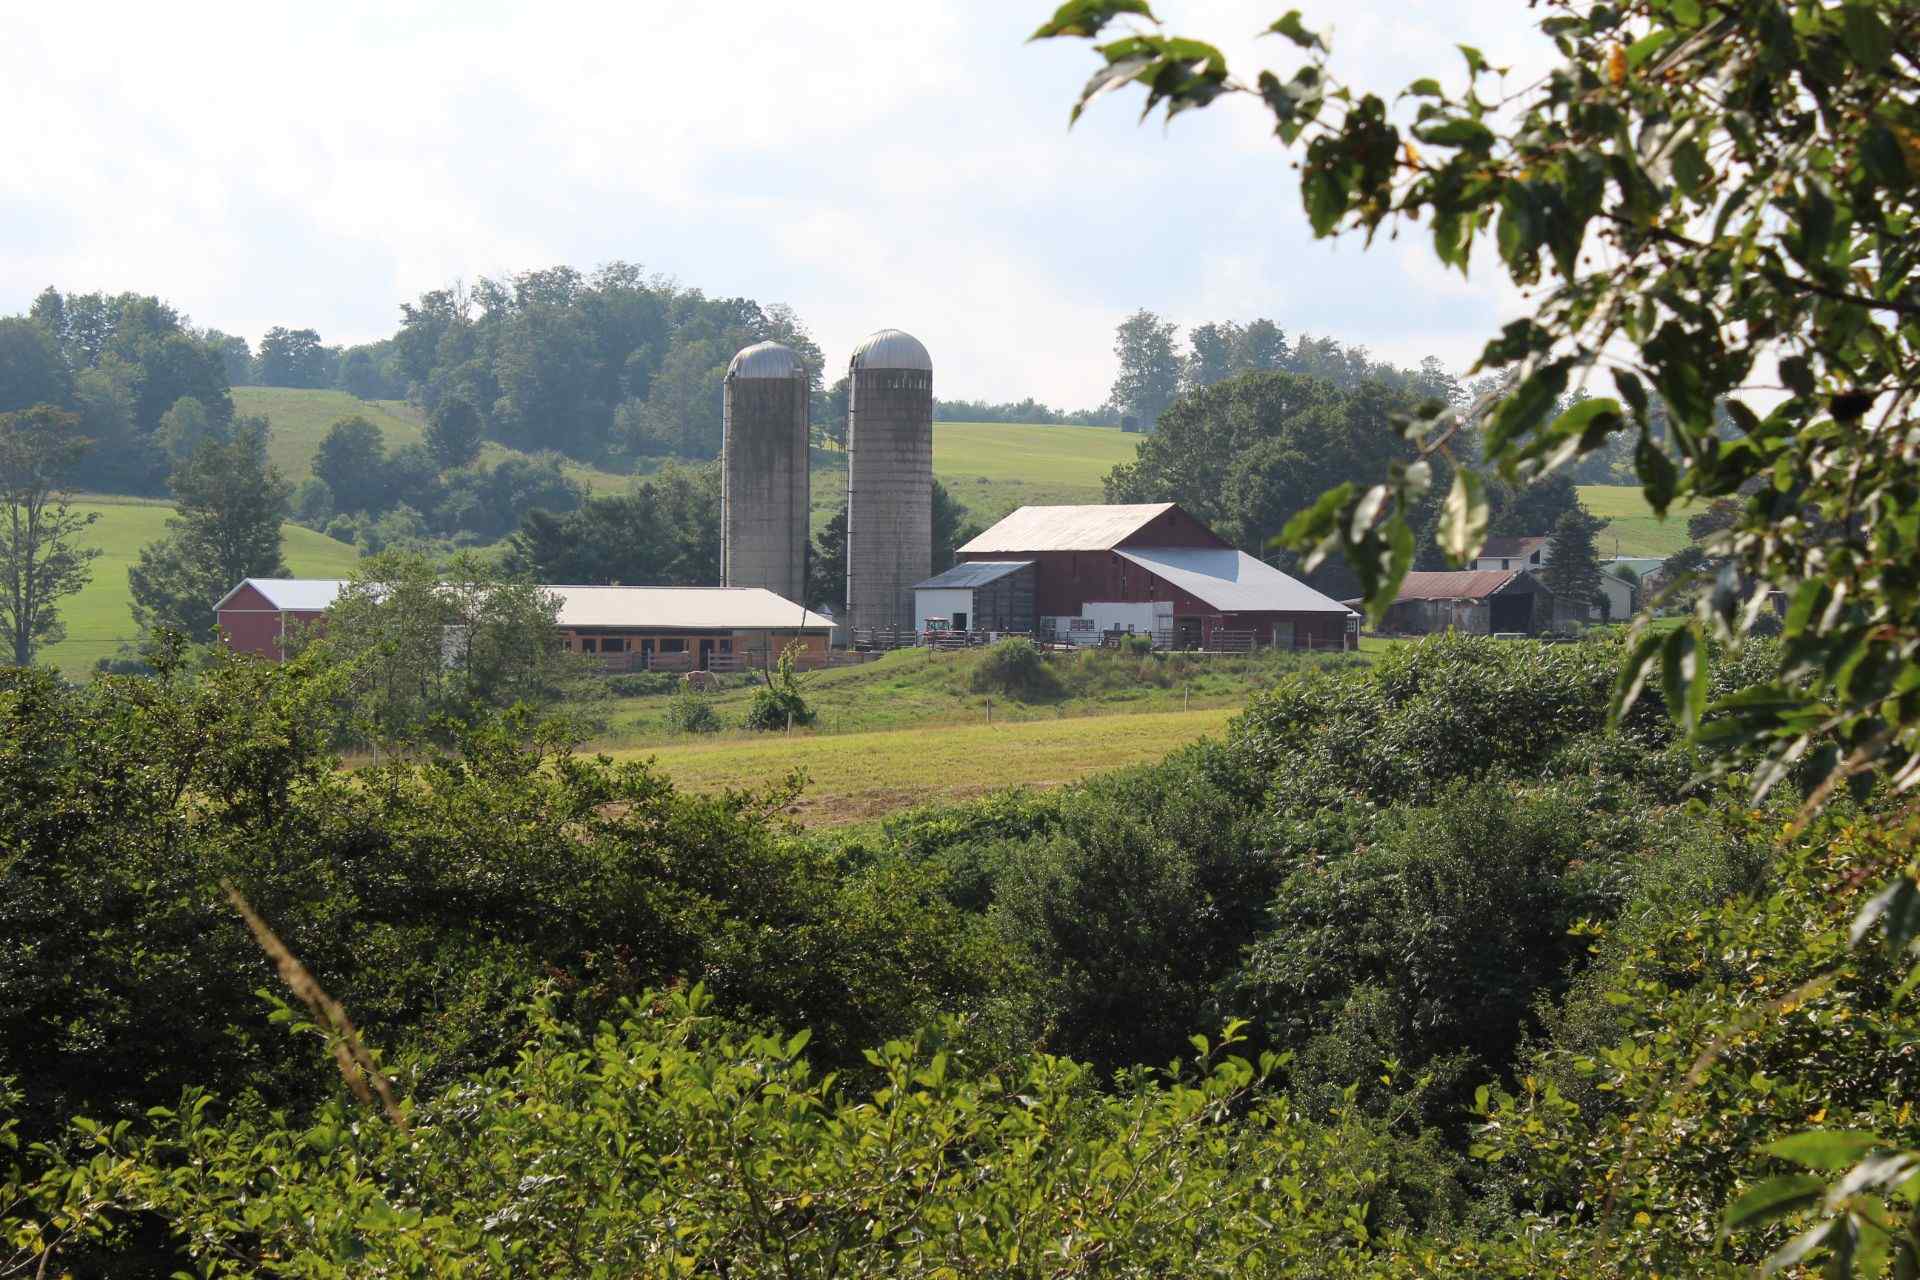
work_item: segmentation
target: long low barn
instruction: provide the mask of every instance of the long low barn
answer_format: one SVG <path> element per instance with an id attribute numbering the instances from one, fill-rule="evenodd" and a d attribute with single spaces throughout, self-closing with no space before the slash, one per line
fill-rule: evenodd
<path id="1" fill-rule="evenodd" d="M 569 651 L 605 657 L 608 666 L 642 668 L 671 655 L 672 665 L 706 668 L 721 656 L 749 665 L 762 665 L 797 640 L 809 657 L 825 656 L 834 622 L 762 588 L 585 586 L 558 585 L 542 587 L 558 600 L 557 630 Z M 217 603 L 216 616 L 226 641 L 235 651 L 282 659 L 289 625 L 318 623 L 348 582 L 336 579 L 245 579 Z"/>

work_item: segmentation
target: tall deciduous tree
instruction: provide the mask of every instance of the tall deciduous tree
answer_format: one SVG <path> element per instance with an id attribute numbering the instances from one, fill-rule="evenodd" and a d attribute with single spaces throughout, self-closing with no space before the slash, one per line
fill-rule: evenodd
<path id="1" fill-rule="evenodd" d="M 0 634 L 15 665 L 28 666 L 39 647 L 58 641 L 65 633 L 58 614 L 59 600 L 78 591 L 91 577 L 90 563 L 101 550 L 79 546 L 80 533 L 98 517 L 72 511 L 65 482 L 88 445 L 77 433 L 78 416 L 46 404 L 0 416 Z"/>
<path id="2" fill-rule="evenodd" d="M 436 716 L 464 719 L 521 702 L 536 705 L 552 701 L 568 690 L 575 670 L 559 647 L 556 629 L 558 598 L 524 578 L 502 576 L 468 553 L 439 566 L 417 554 L 388 552 L 365 559 L 328 611 L 327 626 L 295 635 L 293 649 L 315 652 L 344 672 L 351 691 L 350 716 L 360 732 L 376 742 L 415 742 L 432 734 Z"/>
<path id="3" fill-rule="evenodd" d="M 317 388 L 327 385 L 331 359 L 316 330 L 308 329 L 289 329 L 277 326 L 268 330 L 261 341 L 255 366 L 258 379 L 263 385 L 298 388 Z"/>
<path id="4" fill-rule="evenodd" d="M 266 458 L 267 422 L 259 418 L 241 418 L 230 441 L 207 440 L 199 445 L 175 471 L 171 483 L 178 507 L 163 538 L 145 548 L 129 573 L 134 618 L 144 632 L 166 626 L 197 642 L 210 638 L 215 621 L 214 604 L 245 577 L 285 577 L 281 528 L 289 509 L 289 486 Z"/>
<path id="5" fill-rule="evenodd" d="M 1117 326 L 1114 350 L 1120 366 L 1110 393 L 1113 404 L 1134 421 L 1137 430 L 1152 432 L 1161 414 L 1179 393 L 1183 364 L 1174 343 L 1179 327 L 1142 308 Z"/>
<path id="6" fill-rule="evenodd" d="M 389 489 L 383 436 L 379 428 L 358 415 L 334 422 L 316 450 L 313 472 L 329 486 L 337 512 L 351 512 L 382 509 Z"/>
<path id="7" fill-rule="evenodd" d="M 465 397 L 453 396 L 443 400 L 430 414 L 426 435 L 426 445 L 442 468 L 455 468 L 468 465 L 479 455 L 484 425 L 478 412 Z"/>

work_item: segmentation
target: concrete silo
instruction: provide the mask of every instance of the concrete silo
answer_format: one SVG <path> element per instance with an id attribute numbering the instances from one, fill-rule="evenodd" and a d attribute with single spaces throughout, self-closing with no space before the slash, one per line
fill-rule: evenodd
<path id="1" fill-rule="evenodd" d="M 896 329 L 884 329 L 867 338 L 852 354 L 848 408 L 849 471 L 847 528 L 848 622 L 853 627 L 914 629 L 913 586 L 931 575 L 932 397 L 930 356 L 920 341 Z"/>
<path id="2" fill-rule="evenodd" d="M 803 362 L 793 349 L 770 340 L 745 348 L 732 359 L 725 378 L 722 471 L 722 584 L 731 587 L 762 587 L 797 603 L 805 598 L 805 556 L 809 533 L 809 378 Z"/>

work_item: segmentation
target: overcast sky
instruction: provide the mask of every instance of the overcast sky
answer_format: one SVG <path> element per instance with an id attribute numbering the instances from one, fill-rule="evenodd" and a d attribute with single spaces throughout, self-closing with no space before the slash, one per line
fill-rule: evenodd
<path id="1" fill-rule="evenodd" d="M 458 278 L 625 259 L 709 292 L 793 304 L 835 365 L 873 328 L 904 327 L 928 344 L 943 398 L 1040 399 L 1069 408 L 1099 403 L 1112 377 L 1112 326 L 1142 305 L 1184 324 L 1269 315 L 1289 330 L 1331 334 L 1407 365 L 1429 352 L 1462 369 L 1514 301 L 1485 271 L 1469 282 L 1440 272 L 1423 242 L 1318 244 L 1309 235 L 1287 159 L 1252 102 L 1137 127 L 1138 98 L 1110 98 L 1067 131 L 1068 107 L 1096 61 L 1083 41 L 1023 43 L 1051 4 L 979 0 L 700 4 L 639 0 L 605 7 L 463 3 L 442 5 L 24 5 L 0 16 L 0 314 L 22 312 L 42 287 L 156 292 L 203 324 L 257 339 L 271 325 L 316 327 L 329 343 L 389 336 L 401 301 Z M 1227 45 L 1238 72 L 1293 65 L 1290 45 L 1250 37 L 1290 6 L 1332 34 L 1337 70 L 1351 82 L 1391 91 L 1426 73 L 1459 81 L 1458 41 L 1530 70 L 1547 51 L 1521 0 L 1156 0 L 1169 28 Z"/>

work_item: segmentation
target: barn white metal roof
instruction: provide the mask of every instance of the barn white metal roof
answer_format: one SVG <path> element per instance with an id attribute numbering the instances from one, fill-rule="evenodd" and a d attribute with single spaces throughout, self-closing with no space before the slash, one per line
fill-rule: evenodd
<path id="1" fill-rule="evenodd" d="M 727 377 L 749 379 L 782 379 L 805 375 L 804 363 L 797 352 L 783 344 L 772 341 L 766 341 L 741 349 L 732 359 L 727 370 Z"/>
<path id="2" fill-rule="evenodd" d="M 249 586 L 258 591 L 276 610 L 311 612 L 323 611 L 329 607 L 348 581 L 340 579 L 289 579 L 247 578 L 237 585 L 216 603 L 215 610 L 222 608 L 240 591 Z"/>
<path id="3" fill-rule="evenodd" d="M 857 346 L 852 354 L 851 367 L 856 369 L 932 371 L 930 355 L 924 345 L 915 338 L 901 330 L 889 328 L 876 331 Z"/>
<path id="4" fill-rule="evenodd" d="M 559 585 L 543 587 L 559 599 L 558 624 L 564 627 L 615 627 L 728 630 L 735 629 L 830 630 L 834 621 L 762 588 Z M 247 579 L 224 596 L 215 609 L 223 606 L 246 585 L 257 589 L 277 610 L 318 612 L 328 609 L 348 582 L 340 579 Z"/>
<path id="5" fill-rule="evenodd" d="M 730 587 L 561 586 L 545 587 L 561 600 L 557 624 L 563 627 L 628 627 L 637 628 L 822 630 L 834 627 L 833 619 L 808 610 L 764 588 Z"/>
<path id="6" fill-rule="evenodd" d="M 1235 548 L 1122 548 L 1115 553 L 1215 608 L 1228 612 L 1350 613 L 1349 608 L 1285 573 Z"/>
<path id="7" fill-rule="evenodd" d="M 962 553 L 975 554 L 1050 551 L 1089 551 L 1110 549 L 1160 515 L 1174 508 L 1174 503 L 1147 504 L 1097 504 L 1062 506 L 1022 506 L 957 550 Z"/>

